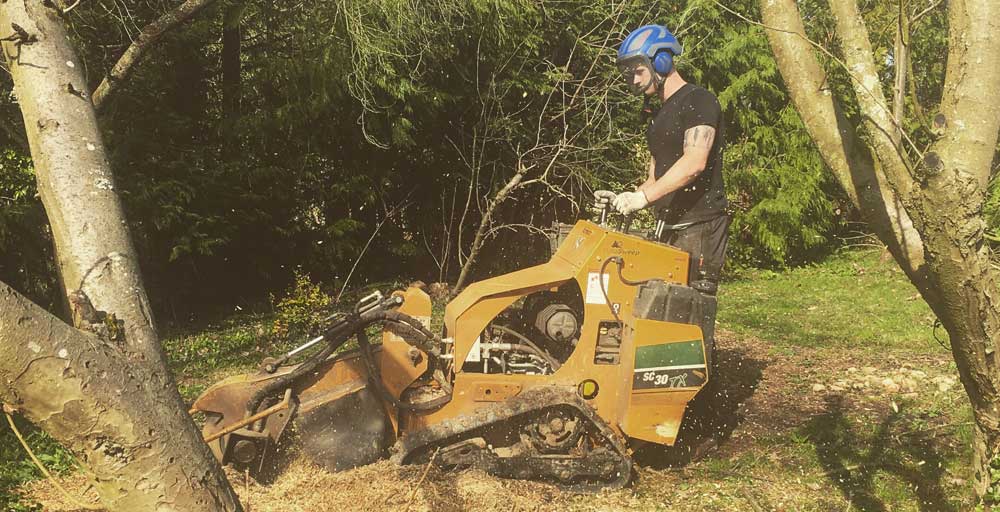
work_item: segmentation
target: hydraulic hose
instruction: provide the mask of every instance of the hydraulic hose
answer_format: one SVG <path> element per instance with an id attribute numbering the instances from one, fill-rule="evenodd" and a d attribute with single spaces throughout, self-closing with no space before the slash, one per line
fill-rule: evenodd
<path id="1" fill-rule="evenodd" d="M 384 400 L 390 403 L 399 410 L 412 411 L 423 411 L 435 409 L 444 405 L 451 401 L 453 395 L 449 392 L 444 396 L 425 402 L 417 404 L 407 403 L 399 400 L 386 389 L 381 377 L 381 370 L 376 362 L 373 349 L 363 328 L 357 330 L 356 335 L 368 372 L 369 382 L 377 391 Z"/>
<path id="2" fill-rule="evenodd" d="M 599 282 L 601 291 L 604 297 L 606 304 L 617 323 L 622 324 L 621 319 L 617 311 L 611 303 L 607 292 L 603 276 L 608 265 L 615 260 L 622 261 L 617 257 L 612 257 L 605 260 L 600 269 Z"/>
<path id="3" fill-rule="evenodd" d="M 435 360 L 441 356 L 441 340 L 427 329 L 415 317 L 393 310 L 376 310 L 352 314 L 344 323 L 340 324 L 324 334 L 328 341 L 327 346 L 287 374 L 276 378 L 253 394 L 246 407 L 246 415 L 252 415 L 267 396 L 290 386 L 292 382 L 310 373 L 346 342 L 352 334 L 356 335 L 366 361 L 369 366 L 369 374 L 376 377 L 375 386 L 387 401 L 404 410 L 425 410 L 439 407 L 451 400 L 450 387 L 446 383 L 442 383 L 444 389 L 449 393 L 445 400 L 438 399 L 414 406 L 400 402 L 386 392 L 382 384 L 378 367 L 374 362 L 371 346 L 363 330 L 368 326 L 379 321 L 388 322 L 408 330 L 419 340 L 415 345 Z"/>
<path id="4" fill-rule="evenodd" d="M 290 373 L 278 377 L 267 383 L 259 390 L 253 394 L 247 404 L 245 412 L 247 416 L 253 415 L 261 402 L 269 395 L 289 385 L 297 379 L 311 372 L 349 339 L 352 332 L 355 328 L 357 321 L 350 321 L 339 325 L 329 331 L 324 335 L 328 341 L 327 346 L 294 369 Z"/>
<path id="5" fill-rule="evenodd" d="M 395 310 L 380 312 L 378 316 L 383 320 L 410 329 L 422 342 L 418 347 L 430 356 L 436 359 L 441 356 L 441 339 L 428 330 L 420 321 L 413 317 Z"/>
<path id="6" fill-rule="evenodd" d="M 613 256 L 606 259 L 602 265 L 600 271 L 600 275 L 603 276 L 608 265 L 611 263 L 616 263 L 618 270 L 617 272 L 620 282 L 628 286 L 640 286 L 652 281 L 652 279 L 637 281 L 633 281 L 625 278 L 623 274 L 624 259 L 618 256 Z M 606 303 L 611 311 L 612 315 L 618 323 L 622 323 L 620 317 L 614 308 L 609 299 L 605 285 L 602 277 L 600 280 L 600 287 Z"/>

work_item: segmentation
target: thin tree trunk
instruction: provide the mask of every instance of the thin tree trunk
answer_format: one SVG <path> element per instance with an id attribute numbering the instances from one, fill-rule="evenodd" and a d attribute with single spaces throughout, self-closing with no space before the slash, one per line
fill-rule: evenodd
<path id="1" fill-rule="evenodd" d="M 899 0 L 899 9 L 893 55 L 894 84 L 893 115 L 899 126 L 892 133 L 893 143 L 900 148 L 903 126 L 903 120 L 905 116 L 905 102 L 907 87 L 907 72 L 909 68 L 909 37 L 910 25 L 907 13 L 903 1 Z"/>
<path id="2" fill-rule="evenodd" d="M 205 463 L 214 459 L 203 442 L 191 447 L 181 440 L 190 420 L 174 413 L 152 398 L 160 391 L 154 386 L 155 378 L 145 367 L 130 364 L 125 354 L 117 346 L 71 327 L 32 303 L 5 284 L 0 285 L 0 400 L 46 431 L 77 455 L 94 485 L 103 506 L 112 511 L 240 511 L 238 499 L 228 486 L 220 485 L 221 476 L 216 465 Z"/>
<path id="3" fill-rule="evenodd" d="M 135 478 L 135 485 L 144 489 L 99 487 L 108 506 L 127 500 L 117 494 L 146 493 L 163 495 L 168 510 L 237 510 L 239 506 L 217 462 L 211 456 L 187 413 L 169 371 L 158 339 L 137 260 L 81 68 L 58 12 L 41 1 L 10 0 L 0 3 L 0 27 L 16 27 L 15 36 L 2 44 L 25 124 L 39 190 L 52 229 L 58 268 L 66 294 L 83 290 L 98 310 L 106 311 L 124 323 L 122 370 L 144 376 L 140 398 L 161 426 L 145 435 L 161 437 L 155 447 L 173 455 L 184 452 L 184 459 L 198 462 L 185 469 L 199 485 L 179 488 L 168 459 L 160 461 L 163 467 L 156 471 L 142 465 L 134 474 L 128 460 L 121 460 L 119 471 Z M 12 403 L 27 411 L 63 400 L 61 384 L 42 378 L 28 400 Z M 67 344 L 62 348 L 83 358 L 96 347 L 71 344 L 79 338 L 65 337 Z M 196 508 L 169 508 L 172 501 L 203 504 Z M 7 343 L 24 344 L 31 339 L 11 337 L 5 333 Z M 56 416 L 75 413 L 71 408 L 48 411 Z M 105 413 L 111 422 L 118 413 L 111 407 Z M 0 380 L 0 390 L 7 393 L 8 380 Z M 112 397 L 103 396 L 90 399 L 113 402 Z M 66 371 L 83 371 L 70 365 Z M 99 443 L 89 450 L 101 450 Z M 34 417 L 49 420 L 48 415 Z"/>
<path id="4" fill-rule="evenodd" d="M 867 29 L 854 0 L 829 0 L 830 7 L 836 21 L 837 31 L 842 41 L 844 60 L 853 78 L 851 82 L 859 105 L 865 114 L 862 124 L 868 135 L 870 147 L 881 165 L 880 171 L 885 174 L 898 199 L 905 205 L 909 203 L 914 185 L 912 176 L 909 171 L 905 153 L 900 146 L 894 144 L 892 134 L 896 133 L 898 127 L 894 121 L 891 107 L 884 95 Z"/>
<path id="5" fill-rule="evenodd" d="M 104 106 L 107 100 L 128 77 L 136 66 L 150 49 L 169 31 L 190 19 L 203 9 L 213 4 L 217 0 L 187 0 L 180 5 L 162 16 L 142 29 L 138 35 L 115 64 L 110 72 L 95 89 L 92 100 L 96 109 L 101 110 Z"/>
<path id="6" fill-rule="evenodd" d="M 223 117 L 222 121 L 223 149 L 224 158 L 228 160 L 235 158 L 239 155 L 239 141 L 236 135 L 236 126 L 240 116 L 242 95 L 241 56 L 241 45 L 242 41 L 241 20 L 244 8 L 243 3 L 236 3 L 226 7 L 223 16 L 223 25 L 221 59 L 222 79 Z"/>

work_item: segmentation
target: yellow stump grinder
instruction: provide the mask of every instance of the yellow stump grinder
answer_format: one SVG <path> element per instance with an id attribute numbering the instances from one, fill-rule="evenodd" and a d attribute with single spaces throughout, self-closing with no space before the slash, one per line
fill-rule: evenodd
<path id="1" fill-rule="evenodd" d="M 303 452 L 331 472 L 355 467 L 388 457 L 401 464 L 433 462 L 444 468 L 479 468 L 501 477 L 549 481 L 566 488 L 584 490 L 628 485 L 634 475 L 629 440 L 673 446 L 687 406 L 709 380 L 716 299 L 687 286 L 689 256 L 680 250 L 582 220 L 560 234 L 557 248 L 549 262 L 469 285 L 445 307 L 443 334 L 430 332 L 431 300 L 422 290 L 413 287 L 386 297 L 376 293 L 359 302 L 352 312 L 338 317 L 322 335 L 276 359 L 265 360 L 257 373 L 229 378 L 210 387 L 192 406 L 206 416 L 203 435 L 219 460 L 258 471 L 293 429 Z M 382 325 L 382 343 L 369 341 L 370 326 Z M 357 349 L 339 351 L 351 338 L 357 341 Z"/>

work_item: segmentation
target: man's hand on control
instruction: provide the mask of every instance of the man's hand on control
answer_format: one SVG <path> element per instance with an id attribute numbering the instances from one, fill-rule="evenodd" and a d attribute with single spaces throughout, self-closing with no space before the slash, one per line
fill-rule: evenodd
<path id="1" fill-rule="evenodd" d="M 602 210 L 606 208 L 608 204 L 612 202 L 616 198 L 617 194 L 614 192 L 607 190 L 598 190 L 594 192 L 595 203 L 594 201 L 594 208 L 598 210 Z"/>
<path id="2" fill-rule="evenodd" d="M 616 196 L 612 203 L 613 207 L 622 215 L 627 215 L 646 207 L 649 203 L 648 199 L 643 191 L 635 191 L 633 192 L 624 192 Z"/>

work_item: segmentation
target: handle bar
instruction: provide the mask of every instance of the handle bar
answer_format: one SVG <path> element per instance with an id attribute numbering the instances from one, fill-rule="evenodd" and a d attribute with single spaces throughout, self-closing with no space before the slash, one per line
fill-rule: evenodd
<path id="1" fill-rule="evenodd" d="M 600 225 L 603 227 L 610 228 L 626 234 L 630 234 L 630 232 L 634 217 L 634 213 L 626 215 L 620 215 L 620 219 L 617 228 L 608 225 L 608 214 L 609 210 L 614 214 L 618 213 L 611 208 L 610 202 L 603 204 L 603 207 L 599 207 L 600 211 Z"/>

